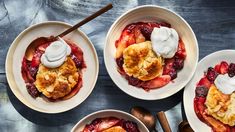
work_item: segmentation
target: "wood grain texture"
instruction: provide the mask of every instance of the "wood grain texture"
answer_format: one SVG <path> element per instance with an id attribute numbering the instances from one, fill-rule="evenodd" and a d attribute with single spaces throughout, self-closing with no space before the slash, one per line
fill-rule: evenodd
<path id="1" fill-rule="evenodd" d="M 170 124 L 173 131 L 177 131 L 177 125 L 182 120 L 180 103 L 182 99 L 182 91 L 169 98 L 157 101 L 144 101 L 133 98 L 121 91 L 111 80 L 105 68 L 103 58 L 103 50 L 106 33 L 113 22 L 123 13 L 129 9 L 139 5 L 152 4 L 162 6 L 172 10 L 181 15 L 192 27 L 197 37 L 200 51 L 200 59 L 209 54 L 218 50 L 235 48 L 235 0 L 229 0 L 224 1 L 220 0 L 145 0 L 116 0 L 114 1 L 104 0 L 33 0 L 0 0 L 0 74 L 0 132 L 14 131 L 37 132 L 42 130 L 46 132 L 63 131 L 69 131 L 76 122 L 89 113 L 102 109 L 111 108 L 123 110 L 128 112 L 131 106 L 138 105 L 148 108 L 154 113 L 162 110 L 167 111 L 166 115 L 169 119 Z M 5 60 L 8 48 L 16 36 L 23 30 L 31 25 L 44 21 L 52 20 L 68 22 L 74 24 L 86 17 L 105 5 L 111 1 L 113 4 L 114 8 L 101 16 L 79 28 L 86 33 L 94 44 L 98 54 L 100 63 L 99 77 L 95 89 L 84 103 L 72 110 L 64 113 L 53 115 L 44 114 L 33 111 L 22 104 L 12 93 L 9 89 L 5 75 Z M 162 131 L 158 123 L 158 131 Z"/>

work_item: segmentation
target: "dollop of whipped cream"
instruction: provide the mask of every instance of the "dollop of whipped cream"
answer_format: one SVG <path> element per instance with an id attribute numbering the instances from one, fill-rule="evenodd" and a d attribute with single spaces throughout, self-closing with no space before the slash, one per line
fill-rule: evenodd
<path id="1" fill-rule="evenodd" d="M 175 29 L 166 27 L 161 27 L 159 28 L 154 28 L 151 34 L 151 38 L 153 50 L 156 54 L 163 57 L 164 58 L 172 58 L 175 54 L 177 51 L 179 38 L 178 34 Z"/>
<path id="2" fill-rule="evenodd" d="M 226 94 L 232 94 L 235 90 L 235 77 L 232 77 L 232 78 L 227 75 L 229 74 L 225 74 L 223 75 L 221 74 L 217 76 L 214 82 L 216 87 L 223 93 Z"/>
<path id="3" fill-rule="evenodd" d="M 46 48 L 45 52 L 41 57 L 41 63 L 46 67 L 50 68 L 54 68 L 58 67 L 62 65 L 66 59 L 67 56 L 70 55 L 71 51 L 71 49 L 69 45 L 61 38 L 60 39 L 60 36 L 58 40 L 53 42 Z"/>

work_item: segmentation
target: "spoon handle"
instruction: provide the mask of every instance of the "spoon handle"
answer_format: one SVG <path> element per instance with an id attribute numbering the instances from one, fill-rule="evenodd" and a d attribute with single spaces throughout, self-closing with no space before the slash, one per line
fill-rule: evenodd
<path id="1" fill-rule="evenodd" d="M 100 15 L 111 9 L 113 7 L 111 3 L 110 3 L 98 11 L 86 18 L 72 27 L 63 32 L 57 36 L 56 35 L 56 39 L 58 37 L 62 37 L 66 35 L 79 27 L 90 21 Z"/>
<path id="2" fill-rule="evenodd" d="M 159 120 L 164 132 L 172 132 L 167 119 L 165 113 L 162 111 L 161 111 L 157 113 L 157 116 Z"/>

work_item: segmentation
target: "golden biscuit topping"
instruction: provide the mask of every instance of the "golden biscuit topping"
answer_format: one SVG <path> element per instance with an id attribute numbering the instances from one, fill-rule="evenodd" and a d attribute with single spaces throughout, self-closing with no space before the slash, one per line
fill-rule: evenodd
<path id="1" fill-rule="evenodd" d="M 123 54 L 124 62 L 123 67 L 126 73 L 130 76 L 132 76 L 141 80 L 144 81 L 150 80 L 155 78 L 161 75 L 162 74 L 163 64 L 163 59 L 155 54 L 152 49 L 151 43 L 150 41 L 146 41 L 141 43 L 131 45 L 126 48 L 123 52 Z"/>
<path id="2" fill-rule="evenodd" d="M 225 124 L 227 124 L 230 126 L 234 126 L 235 124 L 235 93 L 233 93 L 230 95 L 224 94 L 217 89 L 215 85 L 212 85 L 209 90 L 206 100 L 205 105 L 207 106 L 206 113 L 212 116 L 216 119 L 220 121 Z"/>
<path id="3" fill-rule="evenodd" d="M 67 57 L 67 59 L 60 67 L 56 68 L 48 68 L 41 64 L 39 66 L 38 72 L 36 76 L 36 78 L 35 85 L 38 90 L 38 91 L 42 92 L 45 96 L 49 98 L 56 99 L 63 97 L 71 92 L 71 91 L 77 83 L 79 77 L 78 70 L 75 65 L 74 61 L 69 57 Z"/>
<path id="4" fill-rule="evenodd" d="M 127 131 L 122 128 L 123 127 L 118 126 L 114 126 L 116 127 L 112 127 L 108 129 L 103 131 L 104 132 L 125 132 Z"/>

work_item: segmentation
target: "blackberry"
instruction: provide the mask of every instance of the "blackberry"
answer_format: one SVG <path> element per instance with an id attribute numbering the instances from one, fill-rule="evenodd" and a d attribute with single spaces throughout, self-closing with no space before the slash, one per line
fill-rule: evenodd
<path id="1" fill-rule="evenodd" d="M 228 72 L 229 77 L 231 77 L 235 76 L 235 64 L 233 63 L 232 63 L 229 65 Z"/>
<path id="2" fill-rule="evenodd" d="M 146 40 L 150 40 L 150 37 L 153 29 L 152 29 L 149 27 L 143 26 L 141 29 L 141 33 L 142 33 Z"/>
<path id="3" fill-rule="evenodd" d="M 132 77 L 128 77 L 128 82 L 129 84 L 134 86 L 138 86 L 142 81 L 138 79 L 131 76 Z"/>
<path id="4" fill-rule="evenodd" d="M 204 86 L 199 86 L 197 87 L 195 92 L 197 97 L 206 97 L 208 93 L 208 88 L 207 88 Z"/>
<path id="5" fill-rule="evenodd" d="M 118 67 L 122 69 L 123 67 L 124 61 L 123 57 L 118 58 L 116 60 L 116 64 L 117 62 Z"/>
<path id="6" fill-rule="evenodd" d="M 215 70 L 214 68 L 210 67 L 209 67 L 206 74 L 207 79 L 212 82 L 215 80 L 218 74 Z"/>
<path id="7" fill-rule="evenodd" d="M 177 71 L 173 68 L 172 68 L 169 73 L 169 74 L 171 78 L 172 81 L 174 79 L 177 78 Z"/>
<path id="8" fill-rule="evenodd" d="M 128 132 L 139 132 L 137 124 L 131 121 L 125 121 L 123 124 L 123 128 Z"/>
<path id="9" fill-rule="evenodd" d="M 28 93 L 34 98 L 38 97 L 40 94 L 40 93 L 37 89 L 33 83 L 27 83 L 26 86 Z"/>
<path id="10" fill-rule="evenodd" d="M 82 62 L 83 64 L 82 60 L 79 60 L 75 55 L 71 55 L 71 58 L 74 62 L 77 68 L 81 68 L 82 66 Z"/>
<path id="11" fill-rule="evenodd" d="M 184 64 L 184 60 L 183 59 L 175 58 L 175 60 L 173 64 L 173 67 L 177 70 L 181 70 L 183 68 Z"/>

